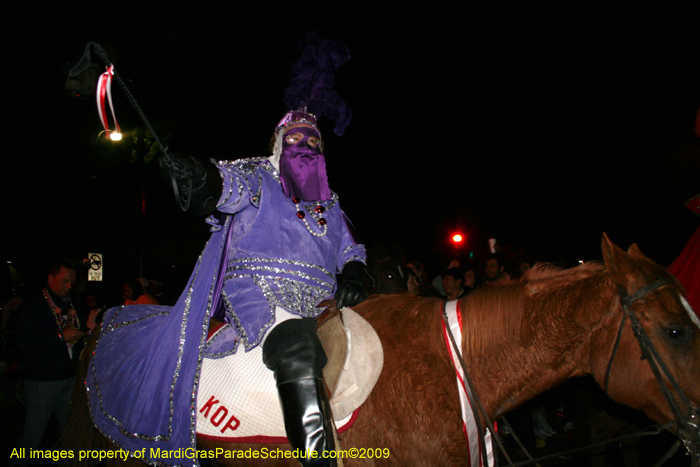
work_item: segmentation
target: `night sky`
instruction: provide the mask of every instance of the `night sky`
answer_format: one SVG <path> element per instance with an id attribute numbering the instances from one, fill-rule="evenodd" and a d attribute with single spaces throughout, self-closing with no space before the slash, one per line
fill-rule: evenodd
<path id="1" fill-rule="evenodd" d="M 698 219 L 681 204 L 699 191 L 700 141 L 693 131 L 700 102 L 700 9 L 690 3 L 632 2 L 521 2 L 517 5 L 489 1 L 487 6 L 454 6 L 465 2 L 396 2 L 395 6 L 293 2 L 255 6 L 233 1 L 230 7 L 157 7 L 151 2 L 65 2 L 65 7 L 4 6 L 0 20 L 3 54 L 3 254 L 29 273 L 50 254 L 103 252 L 106 274 L 157 277 L 173 266 L 188 272 L 207 239 L 207 226 L 199 219 L 178 211 L 168 185 L 159 178 L 156 158 L 144 140 L 145 130 L 121 89 L 114 84 L 115 110 L 126 139 L 117 146 L 96 137 L 101 129 L 93 100 L 70 99 L 63 91 L 67 71 L 91 40 L 103 45 L 153 126 L 172 151 L 222 159 L 264 156 L 273 127 L 285 111 L 282 96 L 298 42 L 309 31 L 347 43 L 353 58 L 338 70 L 336 88 L 353 110 L 353 120 L 342 138 L 332 135 L 330 123 L 323 121 L 329 181 L 363 240 L 371 247 L 396 247 L 408 257 L 424 260 L 435 274 L 456 254 L 484 254 L 489 236 L 495 236 L 512 259 L 522 256 L 569 265 L 580 259 L 599 259 L 602 232 L 624 248 L 636 242 L 651 258 L 666 266 L 677 256 L 698 226 Z M 458 230 L 467 235 L 467 244 L 455 251 L 447 237 Z M 141 187 L 146 186 L 146 216 L 141 220 Z"/>

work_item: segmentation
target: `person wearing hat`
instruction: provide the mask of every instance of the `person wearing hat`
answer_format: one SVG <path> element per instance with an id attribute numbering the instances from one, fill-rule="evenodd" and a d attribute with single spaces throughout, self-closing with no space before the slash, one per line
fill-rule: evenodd
<path id="1" fill-rule="evenodd" d="M 365 247 L 355 240 L 350 222 L 340 208 L 338 195 L 329 189 L 317 115 L 333 116 L 336 123 L 335 133 L 340 135 L 349 121 L 349 111 L 343 102 L 327 88 L 337 67 L 350 57 L 344 45 L 309 35 L 301 59 L 293 70 L 293 78 L 286 95 L 289 110 L 275 128 L 272 156 L 207 163 L 191 156 L 175 155 L 161 163 L 161 171 L 186 198 L 189 212 L 207 215 L 213 233 L 183 295 L 167 316 L 154 310 L 147 316 L 159 325 L 158 341 L 149 343 L 160 357 L 143 366 L 149 373 L 170 374 L 161 368 L 170 360 L 163 354 L 178 355 L 179 362 L 171 387 L 138 381 L 134 384 L 146 399 L 148 387 L 163 394 L 153 397 L 163 415 L 154 422 L 140 420 L 137 411 L 119 404 L 119 392 L 107 383 L 97 397 L 100 377 L 128 371 L 128 362 L 143 355 L 124 351 L 125 341 L 136 340 L 140 326 L 146 327 L 136 305 L 122 309 L 124 328 L 112 327 L 117 334 L 132 325 L 134 330 L 117 337 L 102 335 L 87 383 L 95 425 L 125 448 L 138 449 L 142 442 L 163 442 L 162 446 L 181 447 L 188 440 L 181 426 L 190 412 L 169 407 L 186 405 L 198 378 L 196 368 L 203 355 L 203 331 L 186 326 L 213 315 L 228 322 L 235 337 L 226 339 L 216 351 L 220 355 L 262 346 L 263 363 L 274 372 L 288 440 L 302 452 L 317 451 L 318 459 L 299 459 L 306 466 L 335 466 L 336 459 L 323 459 L 322 452 L 335 450 L 329 401 L 324 387 L 322 371 L 327 359 L 316 332 L 316 319 L 324 310 L 318 304 L 334 296 L 339 307 L 356 305 L 367 297 L 363 277 L 366 260 Z M 100 346 L 119 348 L 123 359 L 115 363 L 100 359 Z M 180 346 L 164 336 L 180 332 Z M 315 72 L 306 73 L 311 55 Z M 142 400 L 131 387 L 133 402 Z M 325 88 L 321 93 L 315 83 L 320 79 Z M 127 438 L 137 432 L 140 442 Z M 182 389 L 178 386 L 183 379 L 189 382 Z M 117 391 L 115 395 L 105 396 L 106 391 Z M 173 433 L 159 438 L 155 433 Z M 116 313 L 104 317 L 108 323 Z M 104 410 L 107 398 L 111 408 Z M 140 426 L 149 426 L 147 434 Z"/>
<path id="2" fill-rule="evenodd" d="M 227 269 L 222 291 L 224 305 L 229 322 L 235 323 L 240 343 L 247 351 L 262 343 L 264 363 L 274 372 L 290 444 L 295 448 L 320 452 L 334 449 L 331 422 L 322 373 L 326 357 L 317 335 L 315 319 L 324 311 L 317 305 L 334 294 L 339 307 L 355 305 L 366 297 L 362 277 L 366 259 L 365 247 L 354 240 L 348 226 L 349 222 L 340 208 L 337 195 L 329 190 L 320 135 L 314 115 L 304 111 L 292 111 L 286 114 L 276 129 L 273 155 L 269 157 L 219 162 L 215 164 L 223 180 L 210 187 L 206 181 L 217 178 L 206 174 L 210 169 L 194 158 L 192 171 L 201 177 L 199 190 L 193 191 L 191 204 L 199 213 L 216 197 L 216 211 L 233 215 L 233 237 L 228 248 Z M 335 273 L 341 271 L 343 280 L 336 292 Z M 318 465 L 328 465 L 329 460 L 320 459 Z"/>

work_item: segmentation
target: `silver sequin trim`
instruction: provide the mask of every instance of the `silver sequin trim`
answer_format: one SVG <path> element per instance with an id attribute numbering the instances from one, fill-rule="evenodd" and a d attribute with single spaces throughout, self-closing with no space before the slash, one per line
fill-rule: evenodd
<path id="1" fill-rule="evenodd" d="M 365 258 L 361 256 L 355 255 L 348 258 L 343 265 L 343 268 L 350 262 L 356 261 L 365 264 Z"/>
<path id="2" fill-rule="evenodd" d="M 232 347 L 230 350 L 222 352 L 214 353 L 207 350 L 209 348 L 220 338 L 224 335 L 224 330 L 232 328 L 231 324 L 227 323 L 215 332 L 216 333 L 208 339 L 205 348 L 205 358 L 212 359 L 217 359 L 222 358 L 235 353 L 238 346 L 238 341 L 240 340 L 240 336 L 235 339 Z"/>
<path id="3" fill-rule="evenodd" d="M 274 167 L 268 158 L 265 158 L 265 161 L 260 164 L 260 167 L 265 170 L 272 175 L 274 179 L 278 182 L 280 181 L 280 174 L 278 170 Z"/>
<path id="4" fill-rule="evenodd" d="M 321 310 L 316 306 L 322 301 L 330 296 L 333 290 L 329 288 L 311 285 L 303 282 L 291 279 L 279 277 L 262 276 L 255 274 L 231 274 L 228 278 L 239 278 L 250 277 L 261 290 L 267 301 L 272 304 L 272 310 L 276 304 L 292 313 L 307 317 L 317 317 Z"/>
<path id="5" fill-rule="evenodd" d="M 301 272 L 267 266 L 241 265 L 239 266 L 231 266 L 227 269 L 227 273 L 233 273 L 225 275 L 225 281 L 232 279 L 230 278 L 254 275 L 250 273 L 238 274 L 231 272 L 238 270 L 242 270 L 264 272 L 273 273 L 276 275 L 268 274 L 266 276 L 279 277 L 278 274 L 287 274 L 318 283 L 319 285 L 328 289 L 333 289 L 333 284 L 321 280 L 308 274 Z"/>
<path id="6" fill-rule="evenodd" d="M 259 207 L 261 196 L 263 182 L 262 177 L 262 172 L 258 172 L 258 185 L 256 193 L 252 196 L 251 201 L 251 202 L 255 207 Z"/>
<path id="7" fill-rule="evenodd" d="M 243 258 L 236 258 L 229 261 L 227 272 L 231 271 L 236 263 L 260 263 L 287 264 L 299 267 L 309 268 L 320 272 L 327 276 L 331 281 L 335 281 L 335 276 L 331 273 L 322 267 L 317 265 L 301 261 L 284 259 L 275 259 L 258 257 L 247 257 Z"/>
<path id="8" fill-rule="evenodd" d="M 274 310 L 275 306 L 271 304 L 269 312 L 270 317 L 266 323 L 261 328 L 257 339 L 251 343 L 245 330 L 235 312 L 226 293 L 222 290 L 226 312 L 229 319 L 234 325 L 240 336 L 240 341 L 243 344 L 246 351 L 251 349 L 258 345 L 268 329 L 274 324 L 275 320 Z M 234 354 L 237 348 L 237 347 L 232 348 Z"/>
<path id="9" fill-rule="evenodd" d="M 283 278 L 277 278 L 273 281 L 269 281 L 267 277 L 252 275 L 254 282 L 260 287 L 268 301 L 276 305 L 305 317 L 316 318 L 323 310 L 316 306 L 331 294 L 332 288 L 319 287 L 310 285 L 296 280 Z"/>
<path id="10" fill-rule="evenodd" d="M 95 354 L 90 365 L 102 413 L 116 424 L 122 434 L 129 437 L 151 441 L 168 441 L 172 435 L 173 405 L 173 393 L 179 374 L 185 342 L 185 333 L 187 326 L 193 286 L 202 264 L 202 258 L 200 254 L 196 272 L 189 286 L 185 303 L 179 339 L 178 358 L 175 373 L 171 384 L 169 397 L 170 411 L 168 425 L 168 435 L 149 436 L 136 433 L 129 433 L 124 430 L 120 421 L 104 411 L 102 397 L 97 380 L 94 364 Z M 195 380 L 190 402 L 190 442 L 192 448 L 196 448 L 196 421 L 197 417 L 196 396 L 201 372 L 203 355 L 206 342 L 207 331 L 213 303 L 213 293 L 216 282 L 216 275 L 211 282 L 207 304 L 207 310 L 201 323 L 202 331 L 198 349 L 197 367 L 195 373 Z M 169 465 L 161 462 L 144 459 L 138 459 L 150 465 L 164 466 Z M 98 430 L 117 447 L 121 448 L 120 444 L 101 430 L 95 425 Z M 226 241 L 222 241 L 218 253 L 221 257 Z M 226 229 L 231 220 L 231 216 L 227 216 L 224 229 Z M 192 465 L 200 465 L 195 458 Z M 89 389 L 85 380 L 86 389 L 89 398 Z M 96 350 L 99 342 L 102 336 L 96 341 Z M 112 326 L 115 330 L 120 325 Z M 181 467 L 180 463 L 173 467 Z M 112 321 L 116 318 L 117 312 L 112 319 Z M 91 406 L 89 406 L 90 412 L 92 412 Z"/>
<path id="11" fill-rule="evenodd" d="M 247 158 L 232 160 L 222 160 L 218 161 L 218 165 L 229 168 L 234 167 L 242 172 L 247 173 L 253 173 L 256 167 L 262 163 L 269 160 L 267 157 L 253 157 L 251 158 Z"/>
<path id="12" fill-rule="evenodd" d="M 267 158 L 263 157 L 256 157 L 254 158 L 240 159 L 232 161 L 218 161 L 217 165 L 221 168 L 232 168 L 240 172 L 244 177 L 234 177 L 236 181 L 239 200 L 246 188 L 242 178 L 245 178 L 249 187 L 251 182 L 246 176 L 254 174 L 258 165 L 271 173 L 275 176 L 276 171 Z M 251 196 L 252 205 L 259 206 L 262 186 L 262 178 L 260 173 L 258 173 L 258 187 L 256 193 Z M 233 193 L 233 181 L 224 200 L 216 206 L 223 206 L 230 200 Z M 275 178 L 279 181 L 279 175 Z"/>
<path id="13" fill-rule="evenodd" d="M 351 250 L 356 248 L 361 250 L 362 252 L 366 254 L 366 250 L 364 245 L 360 244 L 353 244 L 355 245 L 350 245 L 344 249 L 341 253 L 341 256 L 351 251 Z"/>
<path id="14" fill-rule="evenodd" d="M 131 321 L 119 323 L 120 324 L 114 325 L 112 323 L 119 312 L 115 313 L 114 317 L 107 326 L 107 327 L 103 329 L 103 335 L 107 333 L 118 329 L 123 327 L 127 325 L 133 324 L 153 317 L 165 315 L 169 314 L 169 310 L 168 312 L 160 312 L 151 314 Z M 124 307 L 120 307 L 120 311 Z"/>

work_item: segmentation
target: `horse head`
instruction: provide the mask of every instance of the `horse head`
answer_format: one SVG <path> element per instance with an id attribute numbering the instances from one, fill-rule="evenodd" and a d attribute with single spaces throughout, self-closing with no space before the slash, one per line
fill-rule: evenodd
<path id="1" fill-rule="evenodd" d="M 385 256 L 377 259 L 370 257 L 368 261 L 368 266 L 369 272 L 374 282 L 368 288 L 372 293 L 381 294 L 399 294 L 407 292 L 407 286 L 408 274 L 399 257 L 391 256 Z"/>
<path id="2" fill-rule="evenodd" d="M 593 375 L 610 396 L 617 401 L 641 410 L 651 419 L 663 423 L 672 422 L 670 430 L 681 438 L 693 457 L 694 466 L 700 465 L 699 405 L 700 401 L 700 322 L 685 298 L 683 287 L 672 275 L 649 259 L 634 244 L 626 252 L 613 244 L 604 233 L 602 243 L 603 258 L 613 289 L 612 306 L 600 327 L 594 332 L 591 356 Z M 625 365 L 615 364 L 617 359 L 625 361 Z"/>

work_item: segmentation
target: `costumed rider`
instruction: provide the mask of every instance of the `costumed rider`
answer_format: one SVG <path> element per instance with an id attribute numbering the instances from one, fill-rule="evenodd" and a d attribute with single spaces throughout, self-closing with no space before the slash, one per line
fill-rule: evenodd
<path id="1" fill-rule="evenodd" d="M 226 273 L 221 293 L 227 318 L 237 329 L 240 343 L 247 351 L 262 344 L 264 364 L 274 372 L 287 435 L 292 448 L 319 452 L 319 459 L 302 459 L 302 465 L 336 465 L 335 459 L 322 459 L 321 452 L 335 450 L 330 408 L 322 374 L 326 356 L 317 335 L 315 318 L 322 313 L 319 303 L 335 294 L 338 307 L 355 305 L 366 298 L 363 279 L 366 256 L 364 247 L 354 240 L 349 222 L 340 208 L 337 195 L 329 189 L 322 143 L 316 115 L 335 117 L 337 125 L 335 133 L 341 135 L 350 118 L 349 109 L 330 87 L 335 69 L 350 56 L 343 43 L 321 40 L 310 34 L 302 51 L 302 57 L 292 70 L 292 81 L 285 94 L 285 101 L 290 109 L 275 128 L 273 155 L 269 157 L 218 162 L 215 166 L 188 156 L 174 156 L 174 166 L 163 166 L 164 174 L 174 175 L 177 185 L 186 192 L 191 185 L 189 210 L 204 215 L 214 209 L 233 216 L 232 234 L 228 248 Z M 342 270 L 342 281 L 336 292 L 336 274 Z"/>

